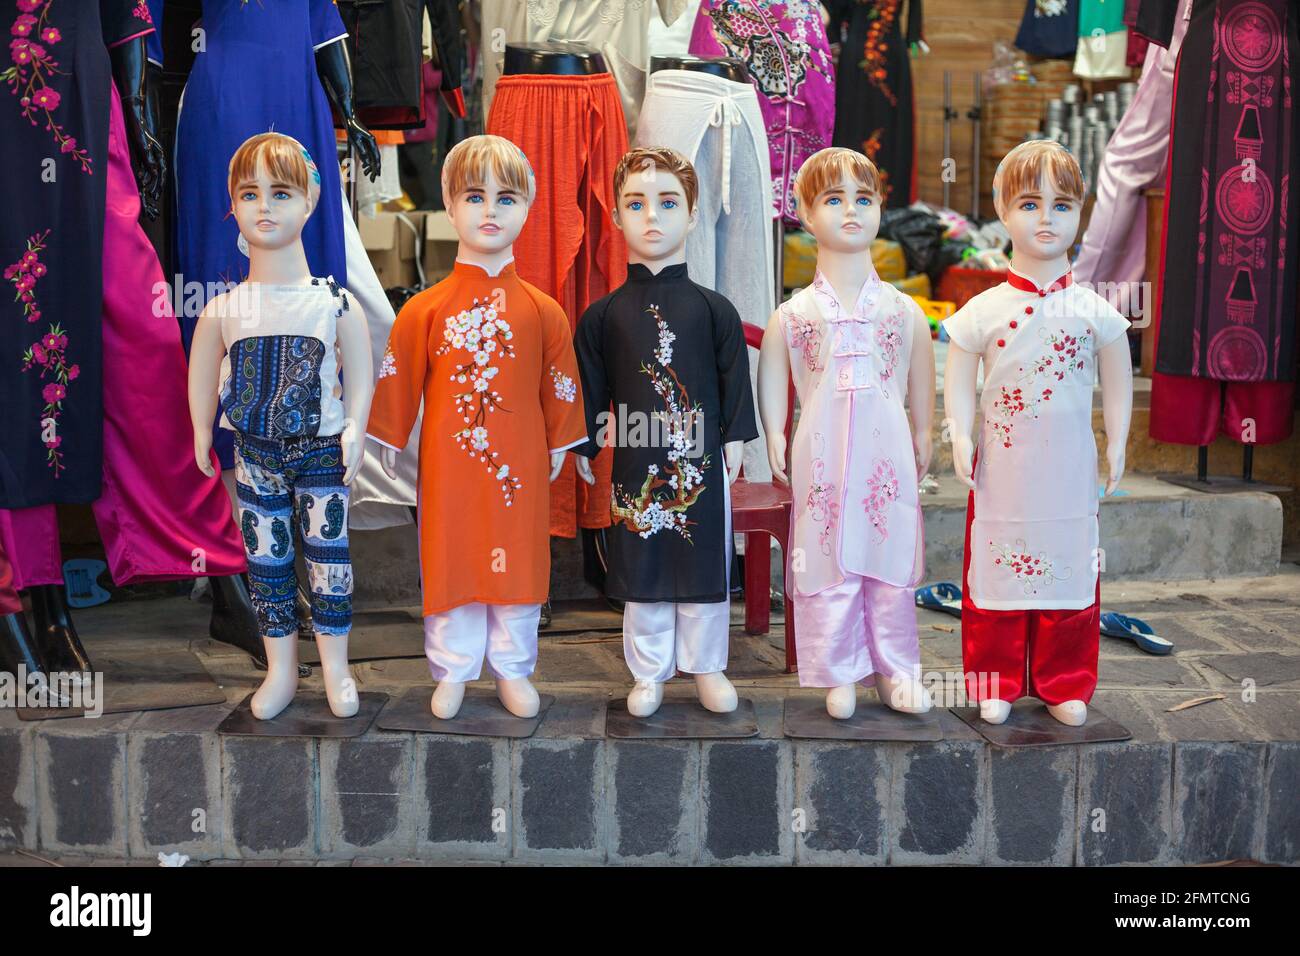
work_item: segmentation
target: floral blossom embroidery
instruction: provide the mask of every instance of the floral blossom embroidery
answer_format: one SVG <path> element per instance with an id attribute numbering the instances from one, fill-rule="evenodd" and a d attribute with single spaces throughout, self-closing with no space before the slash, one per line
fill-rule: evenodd
<path id="1" fill-rule="evenodd" d="M 640 370 L 650 377 L 655 392 L 664 403 L 663 420 L 669 447 L 667 453 L 668 463 L 661 477 L 659 465 L 650 464 L 646 477 L 635 497 L 618 484 L 613 488 L 612 519 L 645 539 L 662 530 L 672 530 L 691 542 L 690 526 L 697 523 L 688 519 L 687 513 L 704 490 L 703 477 L 710 464 L 710 455 L 703 455 L 698 466 L 689 460 L 692 451 L 691 426 L 703 412 L 702 404 L 692 405 L 688 393 L 671 367 L 673 335 L 657 305 L 651 304 L 646 310 L 656 321 L 659 345 L 654 351 L 656 365 L 643 363 Z"/>
<path id="2" fill-rule="evenodd" d="M 787 313 L 786 317 L 789 334 L 789 344 L 792 349 L 800 350 L 807 368 L 814 372 L 821 370 L 818 360 L 822 342 L 822 333 L 818 322 L 795 313 Z"/>
<path id="3" fill-rule="evenodd" d="M 22 12 L 11 26 L 10 56 L 12 65 L 0 75 L 19 102 L 21 115 L 34 126 L 40 125 L 40 119 L 58 145 L 61 153 L 71 156 L 87 174 L 93 174 L 93 165 L 88 148 L 79 145 L 52 116 L 61 104 L 61 94 L 47 83 L 47 77 L 60 72 L 59 65 L 48 49 L 64 39 L 59 29 L 48 25 L 49 12 L 54 0 L 18 0 L 18 7 Z"/>
<path id="4" fill-rule="evenodd" d="M 551 366 L 550 373 L 554 386 L 556 398 L 572 404 L 576 399 L 576 385 L 573 379 Z"/>
<path id="5" fill-rule="evenodd" d="M 47 466 L 53 469 L 55 478 L 65 467 L 60 449 L 62 438 L 57 433 L 57 422 L 63 411 L 63 402 L 67 396 L 69 383 L 80 376 L 79 365 L 66 363 L 68 338 L 60 324 L 49 325 L 49 331 L 29 347 L 23 354 L 22 372 L 39 369 L 39 378 L 47 381 L 42 390 L 44 404 L 39 413 L 42 441 L 47 449 Z M 17 288 L 15 300 L 23 303 L 23 313 L 29 324 L 38 321 L 42 314 L 34 292 L 36 282 L 47 274 L 47 268 L 39 259 L 51 230 L 29 237 L 26 252 L 18 261 L 6 267 L 3 276 Z"/>
<path id="6" fill-rule="evenodd" d="M 1040 399 L 1027 402 L 1020 387 L 1009 389 L 1004 385 L 1000 387 L 1001 395 L 993 402 L 993 415 L 989 423 L 997 438 L 1006 449 L 1012 446 L 1012 434 L 1016 416 L 1027 411 L 1037 419 L 1037 407 L 1040 400 L 1050 400 L 1051 389 L 1046 389 Z"/>
<path id="7" fill-rule="evenodd" d="M 1032 381 L 1041 375 L 1054 376 L 1057 381 L 1063 381 L 1070 372 L 1084 373 L 1087 369 L 1087 357 L 1092 351 L 1091 329 L 1086 329 L 1077 336 L 1068 335 L 1063 329 L 1051 334 L 1045 330 L 1040 330 L 1040 336 L 1049 350 L 1040 355 L 1028 368 L 1022 370 L 1021 382 Z"/>
<path id="8" fill-rule="evenodd" d="M 819 455 L 812 462 L 812 481 L 806 501 L 809 516 L 820 525 L 819 540 L 821 551 L 824 555 L 830 555 L 833 532 L 839 516 L 839 502 L 835 500 L 836 488 L 834 484 L 824 481 L 825 462 Z M 814 437 L 821 446 L 824 437 L 819 433 Z"/>
<path id="9" fill-rule="evenodd" d="M 887 386 L 898 366 L 903 339 L 901 331 L 901 321 L 903 314 L 901 310 L 878 323 L 875 330 L 875 339 L 881 360 L 881 373 L 882 391 L 887 397 L 889 393 Z"/>
<path id="10" fill-rule="evenodd" d="M 1056 574 L 1053 563 L 1044 551 L 1035 556 L 1027 550 L 1026 542 L 1020 538 L 1012 545 L 989 543 L 989 550 L 994 556 L 994 564 L 1009 572 L 1022 584 L 1024 593 L 1029 596 L 1038 593 L 1039 587 L 1044 584 L 1069 579 L 1070 569 L 1066 567 L 1064 574 Z"/>
<path id="11" fill-rule="evenodd" d="M 380 379 L 397 374 L 395 358 L 390 346 L 386 347 L 378 377 Z"/>
<path id="12" fill-rule="evenodd" d="M 134 16 L 152 25 L 153 21 L 147 4 L 147 0 L 138 0 L 133 11 Z"/>
<path id="13" fill-rule="evenodd" d="M 899 499 L 899 485 L 893 463 L 888 459 L 875 459 L 873 472 L 867 481 L 868 495 L 863 501 L 869 519 L 877 535 L 877 544 L 883 543 L 888 538 L 888 509 L 891 503 Z"/>
<path id="14" fill-rule="evenodd" d="M 435 354 L 442 355 L 462 350 L 470 355 L 469 360 L 456 365 L 450 376 L 450 381 L 470 386 L 469 390 L 454 395 L 456 408 L 466 426 L 451 435 L 471 457 L 477 457 L 500 484 L 507 508 L 512 504 L 516 493 L 522 486 L 520 479 L 511 475 L 509 465 L 503 462 L 492 447 L 487 422 L 488 415 L 497 411 L 510 411 L 502 406 L 500 393 L 490 387 L 500 370 L 492 363 L 499 356 L 515 359 L 514 347 L 510 344 L 514 332 L 491 304 L 480 304 L 476 298 L 470 308 L 447 318 L 444 323 L 443 342 Z"/>

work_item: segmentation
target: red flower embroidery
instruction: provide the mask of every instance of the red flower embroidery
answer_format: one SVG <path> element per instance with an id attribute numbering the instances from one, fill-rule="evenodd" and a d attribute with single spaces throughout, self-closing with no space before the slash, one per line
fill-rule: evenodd
<path id="1" fill-rule="evenodd" d="M 93 163 L 88 150 L 80 146 L 54 118 L 53 114 L 61 104 L 61 95 L 49 85 L 47 78 L 59 72 L 59 64 L 45 47 L 28 39 L 36 34 L 49 45 L 62 41 L 62 35 L 58 28 L 47 23 L 54 0 L 18 0 L 18 7 L 23 13 L 12 23 L 10 32 L 16 38 L 10 42 L 11 66 L 0 75 L 18 101 L 21 115 L 34 126 L 43 125 L 58 145 L 61 154 L 69 155 L 78 162 L 83 172 L 93 175 Z"/>
<path id="2" fill-rule="evenodd" d="M 68 383 L 80 376 L 79 366 L 66 364 L 67 335 L 58 324 L 52 324 L 48 332 L 30 346 L 23 355 L 22 371 L 39 370 L 39 378 L 47 381 L 41 392 L 45 404 L 39 414 L 43 443 L 47 450 L 47 464 L 54 472 L 55 478 L 65 467 L 60 449 L 63 440 L 57 433 L 57 424 L 67 392 Z M 48 230 L 29 237 L 25 254 L 4 270 L 4 277 L 19 290 L 15 300 L 23 302 L 24 316 L 29 323 L 35 323 L 41 316 L 33 290 L 38 280 L 47 274 L 47 268 L 38 259 L 52 230 Z"/>

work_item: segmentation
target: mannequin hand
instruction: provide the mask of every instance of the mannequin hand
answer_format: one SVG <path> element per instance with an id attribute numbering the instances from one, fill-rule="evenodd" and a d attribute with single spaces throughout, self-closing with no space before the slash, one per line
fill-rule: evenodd
<path id="1" fill-rule="evenodd" d="M 590 460 L 584 456 L 580 455 L 575 455 L 576 468 L 579 476 L 583 481 L 590 485 L 594 485 L 596 480 L 592 470 Z"/>
<path id="2" fill-rule="evenodd" d="M 130 154 L 144 213 L 152 221 L 158 217 L 166 166 L 163 148 L 148 128 L 146 99 L 142 96 L 127 96 L 122 102 L 126 130 Z"/>
<path id="3" fill-rule="evenodd" d="M 1122 478 L 1125 469 L 1126 459 L 1126 448 L 1120 444 L 1108 444 L 1107 457 L 1109 468 L 1109 478 L 1104 490 L 1107 497 L 1115 491 Z"/>
<path id="4" fill-rule="evenodd" d="M 569 452 L 565 451 L 550 453 L 550 470 L 549 481 L 554 481 L 559 476 Z"/>
<path id="5" fill-rule="evenodd" d="M 727 468 L 728 485 L 733 484 L 739 476 L 743 463 L 743 454 L 744 442 L 740 441 L 727 442 L 724 448 L 724 456 Z"/>
<path id="6" fill-rule="evenodd" d="M 973 453 L 973 444 L 971 438 L 966 435 L 959 435 L 953 437 L 953 456 L 954 466 L 957 478 L 962 484 L 971 489 L 975 488 L 972 465 Z"/>
<path id="7" fill-rule="evenodd" d="M 365 451 L 364 438 L 358 440 L 356 422 L 347 418 L 340 436 L 340 441 L 345 472 L 343 478 L 343 483 L 348 486 L 354 481 L 364 457 Z"/>
<path id="8" fill-rule="evenodd" d="M 769 463 L 774 478 L 785 484 L 790 484 L 786 471 L 786 439 L 784 434 L 780 432 L 769 432 L 767 438 Z"/>
<path id="9" fill-rule="evenodd" d="M 380 176 L 381 164 L 379 149 L 373 135 L 354 118 L 350 117 L 346 122 L 346 130 L 349 143 L 355 150 L 362 167 L 362 171 L 372 182 Z"/>
<path id="10" fill-rule="evenodd" d="M 381 455 L 381 466 L 386 475 L 391 479 L 397 479 L 396 466 L 397 452 L 393 449 L 384 445 Z"/>
<path id="11" fill-rule="evenodd" d="M 913 434 L 913 444 L 918 480 L 927 473 L 932 456 L 933 444 L 931 433 L 927 430 Z"/>
<path id="12" fill-rule="evenodd" d="M 208 477 L 213 477 L 216 473 L 211 461 L 212 439 L 211 433 L 196 432 L 194 436 L 194 453 L 196 465 L 203 474 Z"/>

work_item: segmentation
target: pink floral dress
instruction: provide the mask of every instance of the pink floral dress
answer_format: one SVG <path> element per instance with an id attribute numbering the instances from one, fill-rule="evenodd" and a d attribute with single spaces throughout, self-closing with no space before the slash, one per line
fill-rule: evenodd
<path id="1" fill-rule="evenodd" d="M 787 579 L 795 596 L 809 596 L 842 582 L 849 573 L 900 586 L 914 585 L 922 568 L 921 517 L 911 431 L 904 403 L 918 305 L 872 272 L 851 311 L 843 307 L 827 279 L 818 271 L 812 285 L 797 292 L 777 310 L 801 411 L 791 450 L 791 477 L 794 501 Z"/>

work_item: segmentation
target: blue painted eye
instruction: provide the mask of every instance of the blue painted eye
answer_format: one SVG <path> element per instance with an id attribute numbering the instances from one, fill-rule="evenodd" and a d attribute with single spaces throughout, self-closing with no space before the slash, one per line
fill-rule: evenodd
<path id="1" fill-rule="evenodd" d="M 870 197 L 863 196 L 858 198 L 857 202 L 861 205 L 869 207 L 872 203 Z"/>
<path id="2" fill-rule="evenodd" d="M 1054 205 L 1057 212 L 1068 212 L 1070 209 L 1070 204 L 1065 202 L 1059 202 Z"/>
<path id="3" fill-rule="evenodd" d="M 240 197 L 242 201 L 255 201 L 257 197 L 255 192 L 247 191 L 242 193 Z"/>
<path id="4" fill-rule="evenodd" d="M 483 202 L 483 197 L 478 194 L 473 194 L 466 198 L 467 203 L 472 203 L 477 204 Z"/>
<path id="5" fill-rule="evenodd" d="M 515 198 L 508 196 L 501 196 L 498 201 L 502 204 L 509 206 L 515 204 Z"/>
<path id="6" fill-rule="evenodd" d="M 628 203 L 628 207 L 630 210 L 639 212 L 643 207 L 642 201 L 638 200 L 634 200 Z"/>
<path id="7" fill-rule="evenodd" d="M 1022 210 L 1031 211 L 1037 209 L 1037 203 L 1033 201 L 1025 201 L 1021 206 Z"/>
<path id="8" fill-rule="evenodd" d="M 273 198 L 280 201 L 284 201 L 290 199 L 291 197 L 288 191 L 280 190 L 275 192 Z"/>
<path id="9" fill-rule="evenodd" d="M 678 204 L 675 200 L 667 199 L 663 201 L 663 207 L 666 209 L 672 209 L 676 208 Z"/>
<path id="10" fill-rule="evenodd" d="M 827 204 L 832 206 L 840 204 L 841 200 L 837 197 L 831 197 L 827 199 Z"/>

